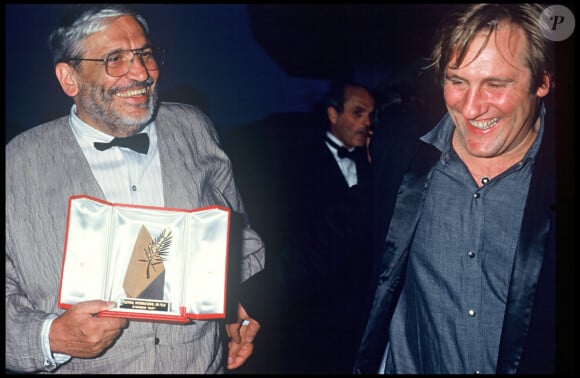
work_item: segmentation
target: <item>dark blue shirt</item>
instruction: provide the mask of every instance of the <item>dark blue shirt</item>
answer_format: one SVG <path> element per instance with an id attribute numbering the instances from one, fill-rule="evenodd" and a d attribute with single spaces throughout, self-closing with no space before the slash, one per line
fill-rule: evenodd
<path id="1" fill-rule="evenodd" d="M 522 160 L 488 182 L 480 188 L 451 146 L 451 137 L 455 127 L 447 114 L 432 131 L 422 137 L 422 141 L 432 144 L 441 151 L 440 162 L 431 170 L 420 220 L 410 249 L 408 267 L 403 289 L 390 325 L 388 343 L 381 371 L 386 373 L 435 374 L 495 373 L 510 276 L 531 176 L 531 169 L 542 138 L 545 110 L 542 108 L 540 129 L 536 139 Z"/>

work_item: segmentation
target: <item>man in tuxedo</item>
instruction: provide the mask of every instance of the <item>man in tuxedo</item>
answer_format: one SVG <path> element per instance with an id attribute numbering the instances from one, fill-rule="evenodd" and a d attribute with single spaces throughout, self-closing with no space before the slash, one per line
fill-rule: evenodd
<path id="1" fill-rule="evenodd" d="M 244 306 L 264 325 L 263 350 L 256 353 L 269 353 L 276 361 L 269 363 L 274 365 L 271 372 L 296 373 L 350 373 L 362 326 L 364 296 L 369 291 L 366 282 L 370 265 L 371 221 L 368 216 L 371 196 L 370 189 L 370 165 L 367 155 L 367 143 L 370 137 L 376 100 L 369 90 L 360 84 L 345 82 L 332 86 L 325 100 L 325 112 L 328 126 L 295 151 L 289 158 L 291 168 L 287 171 L 288 187 L 284 196 L 286 201 L 288 226 L 283 250 L 275 259 L 271 257 L 265 271 L 267 284 L 256 279 L 250 280 L 272 299 L 266 301 L 262 295 L 257 307 L 269 303 L 267 316 L 256 310 L 251 298 L 241 299 Z M 253 286 L 249 293 L 257 293 Z"/>

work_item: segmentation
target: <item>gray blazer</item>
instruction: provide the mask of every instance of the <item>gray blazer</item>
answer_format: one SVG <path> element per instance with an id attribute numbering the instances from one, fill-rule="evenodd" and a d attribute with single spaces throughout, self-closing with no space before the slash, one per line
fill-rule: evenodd
<path id="1" fill-rule="evenodd" d="M 43 323 L 49 314 L 59 314 L 64 311 L 57 307 L 63 253 L 68 200 L 71 195 L 84 194 L 105 199 L 73 134 L 66 116 L 30 129 L 11 140 L 6 148 L 6 369 L 22 371 L 44 371 L 44 359 L 41 347 L 41 332 Z M 235 213 L 244 214 L 244 207 L 234 181 L 231 162 L 219 145 L 218 135 L 211 121 L 195 107 L 176 103 L 162 103 L 156 119 L 166 207 L 190 209 L 210 205 L 218 205 L 230 208 Z M 224 371 L 225 345 L 223 341 L 223 321 L 198 321 L 185 325 L 132 321 L 114 345 L 100 357 L 92 359 L 73 358 L 58 369 L 56 373 L 220 373 Z M 241 246 L 229 251 L 241 251 L 239 273 L 242 282 L 264 268 L 265 254 L 262 239 L 246 224 L 242 227 Z"/>

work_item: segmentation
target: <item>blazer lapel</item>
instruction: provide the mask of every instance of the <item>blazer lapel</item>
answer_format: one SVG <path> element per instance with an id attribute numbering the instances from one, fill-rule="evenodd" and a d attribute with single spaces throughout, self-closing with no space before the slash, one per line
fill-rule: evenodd
<path id="1" fill-rule="evenodd" d="M 556 180 L 554 163 L 552 125 L 547 125 L 544 130 L 543 140 L 535 162 L 524 214 L 519 241 L 517 247 L 511 276 L 498 359 L 497 374 L 512 374 L 516 372 L 519 366 L 529 328 L 534 300 L 546 248 L 546 236 L 550 230 L 550 221 L 555 203 L 555 184 Z"/>

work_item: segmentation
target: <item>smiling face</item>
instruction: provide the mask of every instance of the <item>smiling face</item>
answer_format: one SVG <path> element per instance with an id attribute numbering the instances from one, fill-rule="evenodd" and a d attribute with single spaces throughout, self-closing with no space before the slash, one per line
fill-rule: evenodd
<path id="1" fill-rule="evenodd" d="M 157 100 L 157 89 L 156 85 L 159 74 L 158 70 L 150 71 L 145 68 L 139 58 L 135 56 L 131 68 L 125 75 L 118 77 L 113 77 L 107 74 L 105 66 L 102 62 L 88 61 L 82 61 L 78 70 L 66 63 L 58 63 L 55 71 L 65 93 L 74 98 L 79 118 L 88 124 L 102 131 L 117 137 L 125 137 L 136 133 L 152 120 Z M 105 30 L 92 34 L 83 41 L 81 50 L 87 52 L 80 58 L 91 58 L 104 59 L 111 53 L 116 51 L 140 49 L 150 44 L 142 27 L 135 18 L 128 16 L 122 16 L 117 19 Z"/>
<path id="2" fill-rule="evenodd" d="M 501 22 L 481 52 L 478 52 L 487 36 L 486 32 L 481 32 L 474 38 L 469 47 L 468 52 L 460 67 L 453 69 L 456 56 L 452 57 L 451 61 L 446 69 L 443 89 L 446 106 L 455 124 L 454 146 L 463 150 L 473 158 L 491 158 L 523 155 L 534 141 L 539 126 L 537 112 L 540 98 L 548 94 L 549 88 L 549 79 L 546 75 L 544 82 L 539 88 L 531 88 L 532 78 L 530 70 L 526 64 L 526 54 L 528 43 L 522 29 L 506 22 Z"/>

